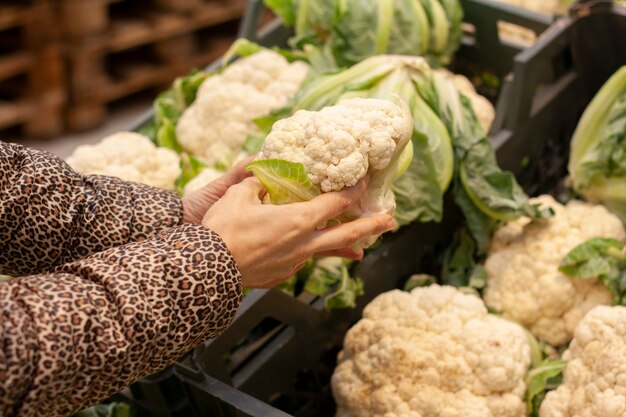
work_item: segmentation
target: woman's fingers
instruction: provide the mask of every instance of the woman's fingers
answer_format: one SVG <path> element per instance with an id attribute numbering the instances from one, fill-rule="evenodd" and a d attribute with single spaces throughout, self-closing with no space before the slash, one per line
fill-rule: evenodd
<path id="1" fill-rule="evenodd" d="M 255 177 L 250 177 L 245 179 L 239 184 L 230 187 L 228 192 L 232 194 L 238 198 L 246 202 L 260 203 L 266 193 L 266 191 L 262 184 Z"/>
<path id="2" fill-rule="evenodd" d="M 247 172 L 246 167 L 249 163 L 253 162 L 256 156 L 249 156 L 239 162 L 230 169 L 223 177 L 227 178 L 229 182 L 233 185 L 242 181 L 246 178 L 251 176 L 254 174 L 251 172 Z"/>
<path id="3" fill-rule="evenodd" d="M 382 214 L 373 216 L 361 218 L 351 222 L 334 226 L 315 232 L 315 236 L 311 243 L 311 249 L 313 253 L 325 252 L 344 249 L 351 247 L 358 242 L 368 237 L 379 235 L 395 228 L 396 224 L 392 217 L 387 214 Z"/>
<path id="4" fill-rule="evenodd" d="M 300 209 L 305 211 L 306 217 L 310 218 L 314 227 L 321 224 L 325 224 L 328 220 L 337 217 L 341 214 L 353 204 L 359 200 L 367 188 L 367 179 L 362 179 L 353 187 L 347 188 L 337 192 L 324 193 L 307 202 L 294 204 Z"/>

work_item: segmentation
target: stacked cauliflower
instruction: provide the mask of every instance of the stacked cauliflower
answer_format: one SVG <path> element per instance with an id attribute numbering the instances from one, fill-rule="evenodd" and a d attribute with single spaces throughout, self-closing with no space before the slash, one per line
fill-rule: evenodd
<path id="1" fill-rule="evenodd" d="M 531 361 L 529 344 L 524 330 L 517 324 L 488 314 L 486 307 L 477 296 L 465 294 L 453 287 L 434 285 L 415 289 L 410 293 L 396 290 L 379 295 L 365 308 L 362 319 L 347 333 L 339 363 L 332 377 L 332 388 L 338 406 L 337 417 L 522 417 L 527 414 L 523 399 L 526 386 L 524 378 Z"/>
<path id="2" fill-rule="evenodd" d="M 221 177 L 225 173 L 210 167 L 204 169 L 196 176 L 188 182 L 184 187 L 183 192 L 183 196 L 186 196 L 192 193 L 201 189 L 213 181 L 214 181 Z"/>
<path id="3" fill-rule="evenodd" d="M 617 307 L 599 306 L 590 311 L 576 328 L 572 342 L 562 357 L 569 362 L 565 368 L 563 383 L 555 390 L 548 393 L 540 409 L 540 417 L 626 417 L 626 307 Z"/>
<path id="4" fill-rule="evenodd" d="M 555 210 L 555 216 L 548 220 L 532 222 L 526 218 L 508 222 L 495 233 L 485 266 L 488 277 L 484 297 L 486 304 L 501 312 L 507 317 L 527 327 L 538 337 L 555 346 L 563 345 L 571 339 L 574 329 L 587 312 L 597 305 L 609 305 L 613 303 L 612 295 L 603 285 L 595 280 L 571 279 L 558 271 L 559 265 L 566 254 L 576 246 L 594 237 L 604 237 L 626 241 L 626 233 L 620 220 L 602 206 L 573 201 L 564 206 L 549 196 L 541 196 L 533 201 Z"/>
<path id="5" fill-rule="evenodd" d="M 326 107 L 318 111 L 299 110 L 289 118 L 277 121 L 263 143 L 263 147 L 258 159 L 280 159 L 303 164 L 312 184 L 319 185 L 323 192 L 335 191 L 355 185 L 370 169 L 382 170 L 390 163 L 398 143 L 406 144 L 410 138 L 413 127 L 412 119 L 406 110 L 390 101 L 378 99 L 355 98 L 340 101 L 337 105 Z"/>
<path id="6" fill-rule="evenodd" d="M 173 150 L 156 147 L 148 137 L 134 132 L 119 132 L 106 137 L 94 145 L 82 145 L 76 148 L 73 153 L 66 161 L 73 169 L 82 174 L 87 175 L 95 174 L 113 176 L 129 181 L 141 183 L 168 190 L 174 190 L 176 180 L 181 172 L 179 156 Z"/>
<path id="7" fill-rule="evenodd" d="M 176 127 L 177 140 L 185 150 L 211 166 L 220 163 L 228 165 L 238 155 L 248 136 L 259 132 L 253 120 L 269 113 L 274 109 L 285 106 L 289 98 L 295 94 L 308 71 L 308 65 L 302 62 L 289 63 L 284 57 L 272 51 L 265 50 L 238 61 L 227 67 L 221 74 L 207 78 L 200 87 L 195 102 L 185 110 Z"/>

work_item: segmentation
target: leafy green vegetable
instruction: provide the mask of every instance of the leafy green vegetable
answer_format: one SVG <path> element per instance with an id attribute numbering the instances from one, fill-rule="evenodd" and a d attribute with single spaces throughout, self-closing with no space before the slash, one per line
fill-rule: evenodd
<path id="1" fill-rule="evenodd" d="M 556 388 L 562 383 L 562 373 L 567 363 L 566 361 L 560 360 L 546 359 L 538 366 L 530 370 L 526 379 L 527 388 L 526 395 L 526 400 L 529 417 L 539 417 L 539 408 L 547 392 Z"/>
<path id="2" fill-rule="evenodd" d="M 544 359 L 543 351 L 540 343 L 537 339 L 530 331 L 523 327 L 531 352 L 531 368 L 535 368 L 539 367 Z"/>
<path id="3" fill-rule="evenodd" d="M 595 202 L 600 202 L 626 222 L 626 66 L 623 66 L 606 82 L 593 99 L 583 114 L 571 140 L 570 158 L 568 168 L 574 188 L 586 198 Z"/>
<path id="4" fill-rule="evenodd" d="M 583 279 L 598 278 L 614 296 L 615 303 L 623 305 L 626 301 L 626 249 L 624 243 L 618 240 L 609 238 L 593 238 L 577 246 L 568 253 L 562 261 L 559 270 L 563 273 L 569 276 Z"/>
<path id="5" fill-rule="evenodd" d="M 299 61 L 308 61 L 309 57 L 308 54 L 302 51 L 292 50 L 275 47 L 268 48 L 244 38 L 238 38 L 231 46 L 222 57 L 221 61 L 222 67 L 226 67 L 237 57 L 248 57 L 264 50 L 270 50 L 283 56 L 288 62 Z"/>
<path id="6" fill-rule="evenodd" d="M 267 160 L 257 160 L 247 165 L 246 170 L 253 173 L 263 185 L 268 192 L 272 204 L 287 204 L 297 202 L 309 201 L 321 193 L 319 186 L 315 185 L 311 182 L 305 169 L 302 164 L 283 160 L 273 159 Z"/>
<path id="7" fill-rule="evenodd" d="M 295 36 L 289 41 L 293 47 L 303 49 L 310 45 L 331 51 L 336 62 L 341 66 L 351 65 L 372 56 L 386 53 L 418 56 L 424 56 L 435 65 L 447 64 L 458 46 L 462 35 L 460 26 L 463 13 L 459 0 L 265 0 L 266 5 L 272 9 L 283 21 L 285 26 L 295 26 Z"/>
<path id="8" fill-rule="evenodd" d="M 341 273 L 339 284 L 335 291 L 326 296 L 325 301 L 325 309 L 330 310 L 344 308 L 354 308 L 356 305 L 356 298 L 364 293 L 363 283 L 361 279 L 357 278 L 352 278 L 349 273 L 347 265 L 343 264 L 340 269 Z"/>
<path id="9" fill-rule="evenodd" d="M 417 219 L 424 222 L 431 221 L 441 221 L 442 215 L 442 193 L 438 183 L 435 166 L 428 148 L 428 138 L 419 132 L 415 132 L 412 138 L 414 156 L 405 172 L 393 183 L 392 187 L 396 200 L 396 209 L 393 215 L 398 226 L 406 225 Z"/>
<path id="10" fill-rule="evenodd" d="M 118 402 L 106 404 L 99 404 L 86 409 L 79 412 L 74 415 L 74 417 L 130 417 L 133 415 L 131 407 L 129 404 Z"/>
<path id="11" fill-rule="evenodd" d="M 404 286 L 403 290 L 409 292 L 415 288 L 421 287 L 425 287 L 433 284 L 437 282 L 436 277 L 426 274 L 416 274 L 409 277 Z"/>
<path id="12" fill-rule="evenodd" d="M 182 195 L 185 186 L 189 181 L 197 176 L 206 166 L 206 165 L 197 159 L 190 155 L 186 153 L 180 153 L 181 162 L 181 166 L 182 170 L 180 175 L 176 182 L 176 189 L 179 195 Z"/>
<path id="13" fill-rule="evenodd" d="M 249 155 L 254 155 L 258 153 L 262 148 L 265 137 L 261 135 L 249 135 L 246 140 L 242 148 L 244 152 L 245 152 Z"/>
<path id="14" fill-rule="evenodd" d="M 186 108 L 192 104 L 196 97 L 197 91 L 206 78 L 210 76 L 209 72 L 193 70 L 189 75 L 177 78 L 170 89 L 160 94 L 156 99 L 154 103 L 154 127 L 150 128 L 155 132 L 155 140 L 158 146 L 172 149 L 179 153 L 183 151 L 176 137 L 176 125 L 180 117 Z"/>
<path id="15" fill-rule="evenodd" d="M 275 14 L 281 18 L 285 25 L 292 26 L 295 24 L 296 17 L 294 12 L 295 6 L 295 0 L 265 0 L 265 4 L 271 9 L 272 9 Z"/>
<path id="16" fill-rule="evenodd" d="M 301 270 L 287 280 L 280 284 L 277 288 L 286 293 L 293 296 L 297 295 L 303 290 L 310 294 L 320 297 L 326 296 L 324 303 L 327 310 L 354 308 L 357 297 L 363 294 L 363 285 L 360 279 L 351 277 L 348 269 L 353 261 L 337 257 L 310 258 Z"/>
<path id="17" fill-rule="evenodd" d="M 309 293 L 318 296 L 323 296 L 327 293 L 340 282 L 343 276 L 344 268 L 350 266 L 350 261 L 337 257 L 328 257 L 324 258 L 321 258 L 314 261 L 314 266 L 306 278 L 304 289 Z"/>
<path id="18" fill-rule="evenodd" d="M 444 254 L 443 264 L 441 278 L 443 284 L 459 287 L 469 287 L 477 289 L 481 289 L 485 286 L 487 277 L 484 267 L 475 261 L 476 248 L 476 244 L 465 228 L 460 228 L 456 234 L 452 245 L 448 248 Z"/>
<path id="19" fill-rule="evenodd" d="M 485 250 L 493 220 L 511 220 L 524 215 L 533 218 L 544 218 L 552 215 L 551 210 L 540 211 L 537 206 L 529 204 L 528 197 L 520 187 L 512 173 L 502 171 L 497 163 L 495 153 L 479 123 L 467 98 L 459 93 L 451 80 L 445 78 L 442 74 L 435 72 L 430 78 L 422 77 L 418 82 L 419 88 L 426 100 L 447 127 L 452 139 L 456 161 L 458 181 L 455 188 L 456 200 L 463 211 L 473 236 L 479 243 L 480 251 Z M 469 202 L 487 217 L 481 216 L 470 206 Z"/>

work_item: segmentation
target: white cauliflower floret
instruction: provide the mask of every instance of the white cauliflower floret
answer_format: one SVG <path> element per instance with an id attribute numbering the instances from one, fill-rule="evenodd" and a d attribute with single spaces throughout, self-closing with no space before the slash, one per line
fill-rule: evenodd
<path id="1" fill-rule="evenodd" d="M 331 379 L 334 396 L 338 406 L 337 417 L 442 417 L 522 417 L 527 415 L 523 399 L 526 388 L 524 378 L 531 361 L 530 348 L 524 330 L 517 324 L 488 314 L 486 307 L 477 296 L 464 294 L 454 287 L 433 285 L 415 289 L 410 293 L 395 290 L 379 295 L 364 310 L 362 319 L 348 331 L 338 365 Z"/>
<path id="2" fill-rule="evenodd" d="M 434 70 L 449 79 L 452 79 L 458 91 L 466 97 L 467 97 L 477 117 L 479 122 L 485 133 L 489 132 L 495 116 L 495 109 L 489 100 L 476 92 L 474 86 L 468 78 L 462 75 L 452 73 L 445 69 Z"/>
<path id="3" fill-rule="evenodd" d="M 67 162 L 73 169 L 82 174 L 87 175 L 98 174 L 118 177 L 124 180 L 137 182 L 168 190 L 174 190 L 176 180 L 181 172 L 179 155 L 172 150 L 165 148 L 160 148 L 153 144 L 148 137 L 134 132 L 119 132 L 106 137 L 94 145 L 82 145 L 76 148 L 72 155 L 67 158 Z"/>
<path id="4" fill-rule="evenodd" d="M 280 159 L 302 163 L 312 183 L 320 186 L 323 192 L 336 191 L 354 185 L 367 173 L 369 168 L 379 171 L 388 165 L 396 148 L 396 143 L 410 137 L 412 130 L 412 119 L 402 108 L 388 100 L 355 98 L 341 101 L 336 105 L 324 108 L 318 112 L 299 110 L 292 116 L 275 123 L 270 134 L 265 139 L 259 159 Z"/>
<path id="5" fill-rule="evenodd" d="M 308 65 L 301 62 L 289 63 L 283 56 L 271 51 L 262 51 L 249 57 L 241 59 L 226 68 L 221 74 L 210 77 L 200 86 L 196 99 L 192 105 L 185 110 L 178 122 L 176 129 L 177 139 L 185 150 L 210 165 L 221 163 L 229 165 L 234 157 L 239 153 L 247 137 L 258 132 L 258 127 L 253 123 L 253 119 L 269 114 L 271 110 L 285 106 L 289 98 L 295 94 L 308 71 Z"/>
<path id="6" fill-rule="evenodd" d="M 568 363 L 564 371 L 562 384 L 555 390 L 548 393 L 540 408 L 540 417 L 626 417 L 626 307 L 618 307 L 598 306 L 586 314 L 575 330 L 573 340 L 563 357 Z"/>
<path id="7" fill-rule="evenodd" d="M 496 231 L 485 266 L 488 277 L 484 297 L 486 303 L 507 317 L 527 327 L 538 337 L 555 346 L 564 344 L 569 341 L 575 328 L 584 315 L 595 306 L 603 304 L 612 304 L 612 296 L 605 287 L 594 279 L 588 280 L 572 279 L 558 271 L 559 265 L 567 253 L 576 246 L 594 237 L 604 237 L 626 240 L 626 233 L 620 220 L 606 210 L 603 206 L 587 204 L 579 201 L 571 201 L 564 207 L 548 195 L 530 201 L 554 208 L 556 214 L 553 218 L 531 223 L 526 217 L 507 223 Z"/>
<path id="8" fill-rule="evenodd" d="M 213 181 L 221 177 L 224 173 L 224 172 L 211 168 L 205 168 L 195 177 L 188 182 L 185 186 L 183 192 L 183 196 L 186 196 L 204 187 Z"/>

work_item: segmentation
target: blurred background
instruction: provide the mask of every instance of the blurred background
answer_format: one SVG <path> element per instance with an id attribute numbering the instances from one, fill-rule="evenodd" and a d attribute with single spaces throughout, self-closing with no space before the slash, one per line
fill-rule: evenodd
<path id="1" fill-rule="evenodd" d="M 169 86 L 176 77 L 207 65 L 224 53 L 235 38 L 240 20 L 247 4 L 247 0 L 0 0 L 0 140 L 17 142 L 53 152 L 63 157 L 67 157 L 78 144 L 95 142 L 110 133 L 130 128 L 149 109 L 156 94 Z"/>

